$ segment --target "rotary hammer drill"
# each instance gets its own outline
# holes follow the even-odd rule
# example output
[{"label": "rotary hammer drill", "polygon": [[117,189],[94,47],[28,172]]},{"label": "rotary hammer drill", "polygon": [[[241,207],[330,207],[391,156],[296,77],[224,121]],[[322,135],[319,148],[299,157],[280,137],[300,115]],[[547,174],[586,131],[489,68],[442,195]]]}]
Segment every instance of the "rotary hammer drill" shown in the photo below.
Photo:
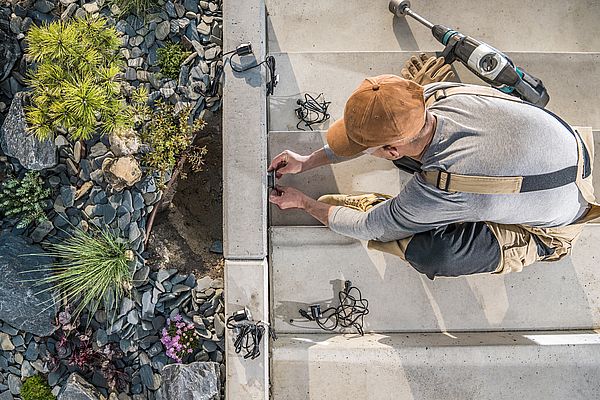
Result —
[{"label": "rotary hammer drill", "polygon": [[408,0],[390,0],[389,9],[396,16],[409,16],[431,29],[433,36],[446,47],[442,54],[446,64],[450,64],[456,60],[458,60],[477,76],[492,86],[504,92],[518,97],[539,107],[543,107],[549,102],[549,96],[541,80],[529,74],[521,68],[517,66],[503,53],[485,43],[479,41],[442,25],[434,24],[412,11]]}]

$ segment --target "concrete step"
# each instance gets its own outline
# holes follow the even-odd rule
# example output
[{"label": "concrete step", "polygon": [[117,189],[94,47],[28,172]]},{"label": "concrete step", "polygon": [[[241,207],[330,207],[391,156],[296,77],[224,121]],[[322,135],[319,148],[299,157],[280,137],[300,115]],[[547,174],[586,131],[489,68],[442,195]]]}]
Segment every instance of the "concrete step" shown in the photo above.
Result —
[{"label": "concrete step", "polygon": [[314,333],[319,331],[315,324],[302,319],[298,311],[312,304],[321,304],[322,308],[337,303],[337,295],[345,280],[351,280],[369,302],[370,313],[365,318],[365,331],[384,332],[496,331],[516,330],[591,329],[600,327],[600,249],[597,244],[600,236],[600,225],[592,225],[585,228],[573,251],[573,255],[555,263],[540,263],[526,268],[523,272],[499,276],[481,275],[457,278],[439,278],[431,281],[395,256],[367,249],[365,243],[338,235],[323,227],[272,227],[270,233],[270,259],[271,315],[277,331],[283,333]]},{"label": "concrete step", "polygon": [[367,335],[363,337],[334,335],[282,335],[273,343],[272,358],[272,392],[274,400],[330,400],[349,399],[372,400],[431,400],[466,399],[491,400],[521,398],[532,400],[586,400],[599,398],[600,389],[600,363],[600,336],[592,331],[568,332],[476,333],[464,333],[447,336],[440,334],[419,334]]},{"label": "concrete step", "polygon": [[[388,161],[369,156],[363,156],[352,161],[318,168],[296,175],[286,175],[278,182],[282,185],[296,187],[315,199],[324,194],[335,193],[357,194],[363,192],[376,192],[395,195],[412,176],[399,170]],[[321,131],[308,132],[296,131],[269,132],[268,140],[270,160],[282,151],[288,149],[304,155],[320,148],[326,143],[325,132]],[[275,205],[270,205],[270,226],[292,226],[321,225],[318,221],[303,211],[295,210],[280,211]],[[600,131],[595,131],[594,135],[596,144],[594,186],[600,194],[600,148]]]},{"label": "concrete step", "polygon": [[[568,52],[597,51],[600,47],[600,38],[597,34],[597,21],[600,14],[600,3],[596,0],[573,0],[563,3],[534,0],[524,2],[517,0],[505,0],[501,2],[474,1],[442,2],[413,0],[412,9],[434,23],[446,25],[487,43],[505,52],[510,51]],[[395,18],[388,10],[388,0],[369,1],[359,0],[331,0],[318,2],[311,0],[267,0],[268,47],[271,52],[280,51],[290,52],[311,51],[372,51],[421,50],[434,51],[442,49],[442,45],[433,39],[430,31],[410,18]]]},{"label": "concrete step", "polygon": [[[311,53],[281,53],[273,54],[276,59],[280,82],[275,91],[275,95],[269,97],[270,110],[269,121],[269,131],[297,130],[298,120],[293,110],[297,107],[296,101],[306,93],[317,95],[322,92],[327,100],[333,102],[330,106],[331,120],[321,126],[316,126],[312,128],[326,130],[329,124],[342,116],[346,100],[355,88],[367,77],[386,73],[399,74],[404,63],[414,52],[315,52]],[[600,93],[600,53],[544,53],[518,52],[509,54],[515,62],[532,74],[542,79],[550,94],[551,99],[548,108],[557,113],[569,123],[600,129],[600,108],[597,93]],[[458,77],[462,82],[484,84],[479,79],[460,64],[455,62]]]}]

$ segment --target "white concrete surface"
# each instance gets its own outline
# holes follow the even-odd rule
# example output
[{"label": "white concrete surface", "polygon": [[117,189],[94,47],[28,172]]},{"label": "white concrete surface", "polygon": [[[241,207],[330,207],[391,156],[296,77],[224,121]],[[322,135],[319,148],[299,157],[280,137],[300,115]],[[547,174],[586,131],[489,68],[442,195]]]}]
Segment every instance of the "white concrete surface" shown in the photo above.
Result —
[{"label": "white concrete surface", "polygon": [[[355,88],[367,77],[386,73],[399,74],[404,63],[415,52],[312,52],[310,53],[279,53],[275,55],[280,76],[280,83],[275,94],[270,99],[269,131],[297,130],[296,125],[298,120],[294,112],[296,101],[306,92],[317,95],[323,92],[327,101],[333,102],[329,108],[331,119],[322,126],[313,126],[313,129],[327,130],[329,124],[342,117],[346,100]],[[600,91],[600,53],[509,53],[513,60],[532,74],[542,79],[550,94],[548,109],[556,112],[568,122],[582,126],[591,126],[595,129],[600,128],[600,109],[597,95]],[[460,80],[467,83],[484,83],[458,63],[454,63]]]},{"label": "white concrete surface", "polygon": [[600,344],[600,335],[594,332],[537,332],[505,333],[455,334],[453,338],[438,334],[406,334],[354,336],[350,337],[326,335],[283,335],[274,343],[272,386],[275,400],[337,400],[344,399],[377,400],[488,400],[510,399],[545,400],[585,400],[598,399],[600,392]]},{"label": "white concrete surface", "polygon": [[321,227],[271,227],[271,314],[277,331],[289,333],[318,333],[315,323],[304,320],[297,311],[312,304],[321,304],[322,308],[338,304],[337,295],[345,280],[350,280],[369,301],[370,312],[365,318],[365,330],[374,332],[489,331],[600,328],[600,249],[597,244],[600,233],[600,225],[587,226],[574,248],[573,255],[555,263],[539,263],[525,268],[523,272],[505,275],[492,275],[485,274],[456,278],[437,278],[431,281],[397,257],[373,250],[367,250],[365,243],[341,236]]},{"label": "white concrete surface", "polygon": [[[255,321],[268,321],[269,317],[268,288],[268,263],[264,261],[225,261],[225,313],[227,317],[247,306]],[[228,400],[248,399],[257,400],[269,400],[269,340],[263,340],[261,344],[261,354],[257,359],[251,360],[244,359],[242,355],[235,353],[233,342],[235,338],[231,330],[226,329],[226,364],[227,372],[226,395]]]},{"label": "white concrete surface", "polygon": [[[434,23],[448,26],[483,41],[503,51],[575,52],[600,51],[600,38],[597,25],[600,14],[600,3],[596,0],[573,0],[562,2],[557,1],[533,0],[525,2],[517,0],[506,0],[498,2],[473,1],[442,2],[431,0],[412,0],[412,9]],[[396,18],[388,11],[388,0],[365,1],[361,0],[267,0],[269,51],[301,52],[314,51],[412,51],[419,50],[436,51],[442,49],[442,45],[433,39],[430,31],[412,19]]]},{"label": "white concrete surface", "polygon": [[[267,231],[266,212],[267,204],[266,181],[266,164],[267,144],[265,74],[264,68],[255,69],[239,74],[231,70],[230,66],[226,66],[223,99],[223,173],[224,254],[227,259],[262,259],[266,257],[266,239]],[[264,0],[249,0],[241,2],[232,0],[225,0],[223,4],[224,24],[224,51],[236,48],[241,43],[251,41],[256,59],[262,61],[266,53],[266,29]],[[245,59],[245,63],[251,62]]]}]

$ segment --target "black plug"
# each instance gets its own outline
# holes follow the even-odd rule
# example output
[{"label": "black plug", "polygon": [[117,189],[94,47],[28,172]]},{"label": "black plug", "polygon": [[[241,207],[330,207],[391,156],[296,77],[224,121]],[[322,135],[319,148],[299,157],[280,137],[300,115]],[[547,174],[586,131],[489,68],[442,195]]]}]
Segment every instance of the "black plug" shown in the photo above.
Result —
[{"label": "black plug", "polygon": [[249,55],[253,53],[252,46],[250,42],[246,43],[244,43],[237,46],[235,52],[239,57]]},{"label": "black plug", "polygon": [[244,308],[244,310],[240,310],[236,312],[232,315],[234,321],[238,322],[246,320],[250,321],[251,319],[252,321],[252,316],[250,312],[247,308]]}]

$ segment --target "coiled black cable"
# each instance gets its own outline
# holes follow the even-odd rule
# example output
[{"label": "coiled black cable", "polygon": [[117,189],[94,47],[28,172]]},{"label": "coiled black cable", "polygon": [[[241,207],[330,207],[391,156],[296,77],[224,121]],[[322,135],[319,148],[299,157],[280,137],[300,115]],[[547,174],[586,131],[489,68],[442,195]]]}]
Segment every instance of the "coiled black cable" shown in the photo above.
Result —
[{"label": "coiled black cable", "polygon": [[363,298],[360,290],[352,285],[350,281],[345,281],[345,286],[343,290],[338,293],[339,305],[336,307],[329,307],[321,312],[319,305],[314,305],[310,307],[310,313],[304,309],[298,310],[302,316],[310,321],[315,321],[320,328],[327,331],[335,331],[338,327],[345,328],[355,328],[360,335],[364,335],[364,317],[369,313],[368,306],[368,300]]},{"label": "coiled black cable", "polygon": [[305,129],[301,128],[300,124],[304,123],[306,127],[313,131],[312,125],[321,123],[326,121],[330,118],[330,114],[328,112],[328,108],[331,102],[325,101],[323,93],[319,94],[316,98],[308,93],[304,95],[304,100],[300,99],[296,100],[299,107],[295,109],[296,115],[300,121],[296,125],[298,129],[304,131]]},{"label": "coiled black cable", "polygon": [[247,319],[244,313],[244,319],[239,318],[241,314],[234,314],[228,318],[226,324],[227,328],[233,330],[237,335],[234,341],[234,349],[237,354],[244,352],[243,357],[246,359],[254,359],[260,356],[260,344],[266,332],[274,341],[277,338],[275,333],[268,324],[262,321],[255,322]]}]

